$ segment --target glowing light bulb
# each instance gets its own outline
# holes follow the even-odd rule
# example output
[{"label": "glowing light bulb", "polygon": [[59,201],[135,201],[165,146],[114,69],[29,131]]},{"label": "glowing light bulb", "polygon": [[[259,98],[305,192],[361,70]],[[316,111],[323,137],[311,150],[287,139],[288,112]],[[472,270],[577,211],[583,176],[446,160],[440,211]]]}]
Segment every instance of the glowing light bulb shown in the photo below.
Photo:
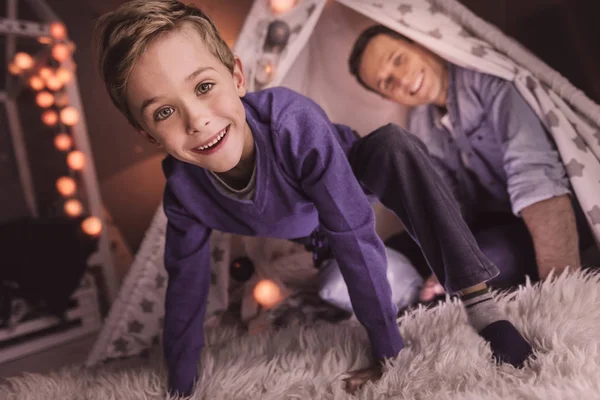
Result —
[{"label": "glowing light bulb", "polygon": [[271,280],[263,279],[257,283],[254,289],[253,294],[256,301],[261,305],[268,308],[274,306],[282,300],[282,296],[281,291],[279,287],[276,283]]},{"label": "glowing light bulb", "polygon": [[67,69],[63,67],[60,67],[57,71],[55,76],[61,81],[63,85],[69,83],[72,79],[72,72]]},{"label": "glowing light bulb", "polygon": [[38,37],[38,42],[42,44],[50,44],[52,42],[52,38],[47,36],[42,36]]},{"label": "glowing light bulb", "polygon": [[100,219],[92,216],[87,218],[82,222],[81,226],[84,232],[89,235],[92,236],[99,236],[102,231],[102,223]]},{"label": "glowing light bulb", "polygon": [[68,134],[64,133],[59,133],[61,134],[56,135],[54,139],[54,144],[56,148],[60,151],[68,151],[72,146],[72,140],[70,136]]},{"label": "glowing light bulb", "polygon": [[22,52],[20,52],[15,55],[14,60],[15,65],[21,69],[22,70],[27,70],[33,67],[34,63],[34,61],[32,57],[28,53]]},{"label": "glowing light bulb", "polygon": [[76,183],[74,179],[70,177],[60,177],[56,183],[56,187],[58,191],[62,196],[67,197],[72,196],[76,191],[77,187]]},{"label": "glowing light bulb", "polygon": [[270,0],[270,5],[273,12],[277,14],[283,13],[288,11],[293,8],[296,4],[298,0]]},{"label": "glowing light bulb", "polygon": [[46,84],[47,88],[53,91],[59,91],[63,86],[63,81],[55,75],[51,76],[46,79]]},{"label": "glowing light bulb", "polygon": [[64,203],[64,210],[67,215],[71,217],[77,217],[81,215],[83,211],[83,207],[82,203],[78,200],[74,199],[71,199]]},{"label": "glowing light bulb", "polygon": [[43,113],[41,118],[43,123],[49,126],[53,126],[57,124],[58,120],[58,114],[54,111],[52,110],[48,110]]},{"label": "glowing light bulb", "polygon": [[57,40],[62,40],[66,38],[67,32],[65,25],[60,22],[52,22],[50,26],[50,33],[53,38]]},{"label": "glowing light bulb", "polygon": [[70,106],[61,110],[60,114],[60,118],[63,123],[68,126],[72,126],[77,124],[79,121],[79,113],[76,108]]},{"label": "glowing light bulb", "polygon": [[70,152],[67,157],[67,163],[70,168],[74,170],[81,170],[84,168],[86,159],[85,160],[85,155],[80,151],[77,150]]},{"label": "glowing light bulb", "polygon": [[39,70],[39,76],[44,80],[45,80],[54,75],[53,70],[49,67],[41,67]]},{"label": "glowing light bulb", "polygon": [[68,45],[63,43],[58,43],[53,46],[52,50],[52,54],[53,58],[60,62],[64,62],[68,58],[70,54],[70,50]]},{"label": "glowing light bulb", "polygon": [[30,77],[29,82],[29,86],[34,90],[38,91],[43,89],[45,85],[44,80],[40,77],[36,75]]},{"label": "glowing light bulb", "polygon": [[13,75],[17,75],[21,73],[21,69],[13,62],[14,63],[10,63],[8,67],[8,71]]},{"label": "glowing light bulb", "polygon": [[42,108],[47,108],[51,106],[54,102],[54,96],[50,93],[46,91],[41,91],[43,92],[39,92],[36,96],[36,104]]}]

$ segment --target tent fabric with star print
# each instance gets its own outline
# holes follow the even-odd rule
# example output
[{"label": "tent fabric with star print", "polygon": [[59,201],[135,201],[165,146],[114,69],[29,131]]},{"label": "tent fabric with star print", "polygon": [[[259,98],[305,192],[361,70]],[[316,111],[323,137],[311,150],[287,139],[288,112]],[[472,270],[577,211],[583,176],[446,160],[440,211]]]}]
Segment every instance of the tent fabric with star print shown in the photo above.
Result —
[{"label": "tent fabric with star print", "polygon": [[[313,99],[324,109],[332,121],[349,125],[363,135],[385,123],[392,122],[405,127],[407,108],[382,100],[378,95],[365,91],[348,72],[347,59],[355,39],[367,27],[375,23],[386,25],[457,65],[493,75],[512,81],[543,123],[556,144],[575,192],[597,241],[600,242],[600,108],[558,73],[543,63],[518,43],[475,15],[455,0],[299,0],[293,8],[282,14],[273,14],[266,1],[257,0],[252,7],[233,50],[242,60],[250,91],[275,86],[287,86]],[[139,353],[154,344],[161,330],[165,284],[158,277],[166,277],[162,257],[166,219],[159,208],[88,361],[89,365],[113,357]],[[212,270],[215,278],[211,287],[212,311],[227,304],[226,286],[216,265],[226,264],[213,260]],[[224,261],[228,258],[229,235],[217,234],[210,245],[222,249]],[[274,52],[267,40],[273,33],[279,49]],[[148,313],[150,301],[154,304],[153,311]],[[387,222],[385,216],[377,222]]]}]

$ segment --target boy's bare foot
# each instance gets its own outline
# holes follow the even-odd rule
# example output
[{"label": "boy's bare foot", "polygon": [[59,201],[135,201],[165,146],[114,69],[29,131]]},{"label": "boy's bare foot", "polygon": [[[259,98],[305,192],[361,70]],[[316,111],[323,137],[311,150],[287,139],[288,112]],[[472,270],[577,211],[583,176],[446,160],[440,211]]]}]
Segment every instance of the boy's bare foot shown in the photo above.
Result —
[{"label": "boy's bare foot", "polygon": [[437,296],[441,295],[445,293],[443,286],[439,282],[435,275],[431,275],[427,280],[424,285],[421,291],[420,296],[420,302],[429,302],[433,300]]},{"label": "boy's bare foot", "polygon": [[371,367],[359,370],[347,372],[350,376],[344,379],[344,381],[346,384],[345,391],[350,394],[353,394],[364,385],[367,381],[376,381],[380,379],[383,373],[382,368],[378,366],[373,366],[375,367]]}]

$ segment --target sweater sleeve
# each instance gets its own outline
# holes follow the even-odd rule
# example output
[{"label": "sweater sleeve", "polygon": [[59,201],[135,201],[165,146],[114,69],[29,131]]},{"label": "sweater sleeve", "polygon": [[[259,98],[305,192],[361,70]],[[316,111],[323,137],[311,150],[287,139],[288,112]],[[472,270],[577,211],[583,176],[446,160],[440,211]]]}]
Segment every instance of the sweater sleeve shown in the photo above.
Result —
[{"label": "sweater sleeve", "polygon": [[168,277],[165,305],[163,344],[168,371],[169,389],[170,394],[188,395],[192,392],[197,376],[200,353],[204,344],[204,331],[203,326],[210,281],[210,272],[209,239],[211,230],[195,219],[188,215],[167,186],[164,198],[164,209],[168,219],[164,259]]},{"label": "sweater sleeve", "polygon": [[353,309],[357,318],[365,327],[371,343],[373,355],[376,360],[396,356],[403,345],[396,319],[398,311],[392,301],[391,290],[386,274],[387,262],[383,244],[376,233],[374,213],[367,198],[354,175],[346,155],[338,140],[340,134],[321,109],[315,104],[311,106],[290,108],[276,129],[281,151],[282,162],[288,165],[307,197],[311,199],[318,211],[321,227],[328,237],[332,251],[347,285]]}]

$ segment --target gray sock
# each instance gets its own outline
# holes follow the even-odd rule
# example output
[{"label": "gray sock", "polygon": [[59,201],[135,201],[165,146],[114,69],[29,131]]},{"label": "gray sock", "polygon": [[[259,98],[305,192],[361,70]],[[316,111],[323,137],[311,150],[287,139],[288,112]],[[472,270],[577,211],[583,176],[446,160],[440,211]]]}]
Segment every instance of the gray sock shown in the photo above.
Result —
[{"label": "gray sock", "polygon": [[481,331],[486,327],[494,322],[507,319],[502,314],[491,294],[488,288],[460,297],[463,303],[470,323],[477,332]]}]

